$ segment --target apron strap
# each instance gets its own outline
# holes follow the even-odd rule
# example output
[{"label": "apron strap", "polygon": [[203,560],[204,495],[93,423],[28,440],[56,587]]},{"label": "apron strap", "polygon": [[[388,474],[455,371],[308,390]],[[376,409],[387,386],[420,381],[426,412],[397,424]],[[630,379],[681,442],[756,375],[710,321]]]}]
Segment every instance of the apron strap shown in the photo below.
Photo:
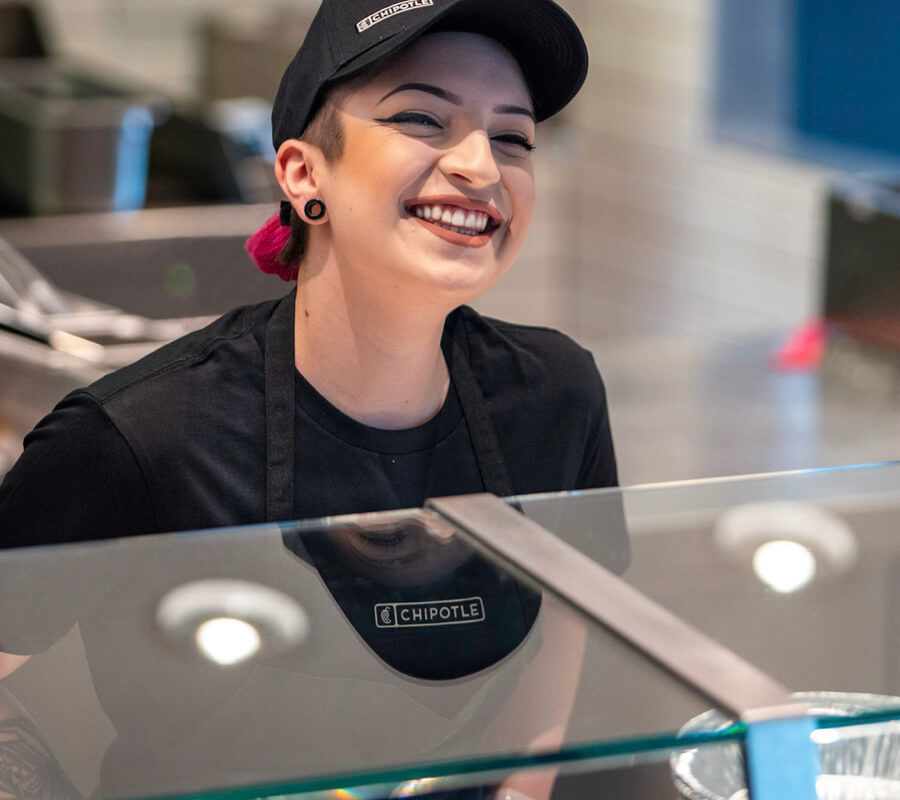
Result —
[{"label": "apron strap", "polygon": [[501,497],[512,496],[513,490],[506,464],[483,393],[469,362],[462,319],[458,316],[455,321],[452,350],[451,379],[459,397],[485,490]]},{"label": "apron strap", "polygon": [[295,290],[277,303],[267,325],[265,345],[265,388],[267,469],[266,480],[266,519],[270,522],[288,521],[294,519],[295,431],[295,381],[294,330]]},{"label": "apron strap", "polygon": [[[295,290],[277,303],[267,325],[265,345],[265,383],[267,463],[266,480],[266,518],[269,523],[294,520],[295,446],[295,415],[294,311],[296,294]],[[469,363],[462,322],[458,317],[454,325],[450,371],[451,380],[459,398],[485,490],[499,496],[513,495],[511,482],[484,396]]]}]

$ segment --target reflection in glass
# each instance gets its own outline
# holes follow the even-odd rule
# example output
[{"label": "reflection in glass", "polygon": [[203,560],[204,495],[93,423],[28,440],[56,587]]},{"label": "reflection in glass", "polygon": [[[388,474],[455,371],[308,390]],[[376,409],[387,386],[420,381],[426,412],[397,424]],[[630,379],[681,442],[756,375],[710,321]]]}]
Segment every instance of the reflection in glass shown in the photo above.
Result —
[{"label": "reflection in glass", "polygon": [[816,559],[812,552],[802,544],[788,540],[778,540],[765,543],[759,547],[753,557],[753,568],[758,578],[775,591],[786,594],[797,591],[810,583],[816,572]]},{"label": "reflection in glass", "polygon": [[268,586],[244,580],[206,579],[184,583],[166,593],[157,606],[157,623],[164,633],[176,642],[195,644],[202,656],[220,666],[229,666],[243,662],[257,655],[264,649],[269,654],[289,651],[301,645],[308,634],[309,624],[306,612],[293,598]]},{"label": "reflection in glass", "polygon": [[[81,794],[94,797],[205,796],[263,797],[277,783],[281,794],[320,790],[348,800],[410,796],[480,784],[483,800],[494,800],[500,782],[526,768],[570,759],[634,759],[652,750],[667,759],[678,727],[710,706],[709,701],[546,592],[542,594],[469,549],[439,518],[424,512],[395,512],[321,522],[125,541],[0,556],[0,651],[39,654],[3,683],[28,707]],[[863,470],[520,499],[525,514],[789,686],[860,689],[898,695],[896,611],[900,545],[896,532],[900,467]],[[183,587],[208,581],[243,582],[279,593],[305,613],[309,628],[296,647],[272,649],[258,611],[213,604],[183,616],[184,633],[173,637],[157,615],[162,600]],[[733,559],[716,534],[728,508],[800,500],[829,512],[816,520],[838,519],[852,535],[826,538],[821,545],[771,524]],[[759,546],[777,539],[801,544],[816,557],[817,571],[807,590],[782,595],[764,587],[750,568]],[[262,646],[251,658],[223,669],[197,654],[195,635],[201,625],[219,617],[243,621],[258,629]],[[684,747],[719,747],[714,740],[740,740],[737,726],[681,740]],[[100,720],[115,731],[82,753],[77,748]],[[77,620],[80,630],[65,638],[83,648],[75,658],[52,647]],[[80,666],[93,699],[70,711],[86,695],[76,679]],[[842,738],[826,730],[818,741],[824,745]],[[672,780],[660,792],[622,796],[669,796]],[[535,799],[545,794],[519,785],[516,789]],[[851,565],[844,572],[828,571],[835,562]]]},{"label": "reflection in glass", "polygon": [[[192,795],[275,782],[294,787],[315,778],[318,789],[378,785],[377,798],[467,789],[472,799],[488,797],[519,775],[515,762],[480,778],[453,776],[435,765],[502,754],[518,759],[562,746],[582,663],[585,621],[475,552],[439,517],[419,511],[184,536],[161,536],[0,556],[0,651],[37,654],[7,684],[27,707],[60,706],[86,695],[74,679],[82,671],[95,706],[79,716],[43,714],[42,730],[83,795],[99,798]],[[536,800],[549,797],[554,771],[530,771],[510,786]],[[100,719],[109,733],[95,743],[74,732],[98,726]],[[431,771],[397,771],[397,766],[430,763]],[[78,645],[79,655],[57,649],[62,638]],[[77,622],[79,636],[63,636]]]},{"label": "reflection in glass", "polygon": [[426,680],[449,680],[476,673],[499,662],[517,648],[530,632],[540,609],[540,595],[473,550],[439,519],[423,515],[380,525],[338,524],[316,536],[284,535],[285,546],[298,557],[313,564],[347,621],[370,649],[384,663],[403,674]]},{"label": "reflection in glass", "polygon": [[717,519],[715,525],[715,545],[737,564],[751,564],[754,574],[766,586],[778,593],[789,594],[800,591],[819,577],[832,576],[847,572],[857,561],[859,548],[856,537],[848,524],[835,513],[820,505],[790,501],[742,503],[726,510]]},{"label": "reflection in glass", "polygon": [[261,637],[259,631],[251,624],[239,619],[221,617],[205,621],[198,627],[195,637],[197,646],[201,653],[215,663],[224,667],[243,662],[256,655],[261,647]]}]

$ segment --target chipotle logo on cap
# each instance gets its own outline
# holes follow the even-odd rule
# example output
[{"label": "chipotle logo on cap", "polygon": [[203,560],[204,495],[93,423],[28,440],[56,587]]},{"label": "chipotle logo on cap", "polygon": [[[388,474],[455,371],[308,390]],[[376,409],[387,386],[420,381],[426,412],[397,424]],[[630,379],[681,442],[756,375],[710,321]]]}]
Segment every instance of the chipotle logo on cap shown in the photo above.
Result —
[{"label": "chipotle logo on cap", "polygon": [[433,0],[405,0],[405,2],[399,2],[384,8],[370,15],[357,23],[356,27],[360,34],[377,24],[398,14],[423,8],[434,6]]}]

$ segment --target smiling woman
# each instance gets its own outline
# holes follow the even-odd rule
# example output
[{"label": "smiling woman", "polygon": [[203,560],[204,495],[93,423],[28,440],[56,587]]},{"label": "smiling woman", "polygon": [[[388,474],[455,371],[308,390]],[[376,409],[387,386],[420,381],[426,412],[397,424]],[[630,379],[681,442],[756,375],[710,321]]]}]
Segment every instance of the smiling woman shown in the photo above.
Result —
[{"label": "smiling woman", "polygon": [[[363,85],[345,94],[338,113],[344,142],[343,157],[330,164],[303,140],[287,139],[280,147],[275,171],[294,207],[301,211],[310,197],[322,197],[328,210],[330,224],[317,224],[311,232],[307,261],[320,267],[301,279],[299,294],[315,294],[319,276],[332,270],[353,274],[356,289],[366,291],[369,304],[389,286],[388,304],[399,306],[398,288],[410,306],[434,306],[439,327],[450,310],[482,292],[500,277],[520,251],[529,226],[534,200],[534,183],[530,152],[534,129],[528,90],[517,63],[501,45],[485,37],[467,33],[435,33],[418,40]],[[413,84],[405,81],[411,74],[421,79]]]},{"label": "smiling woman", "polygon": [[491,491],[499,495],[608,486],[617,480],[603,386],[590,354],[558,332],[486,319],[464,305],[499,280],[522,250],[533,216],[536,125],[568,104],[586,78],[587,52],[575,22],[551,0],[416,0],[385,6],[378,0],[325,0],[281,83],[273,110],[276,175],[286,197],[281,209],[247,245],[259,267],[298,283],[282,301],[243,308],[68,397],[27,437],[23,455],[0,488],[0,546],[9,547],[421,506],[428,497]]},{"label": "smiling woman", "polygon": [[[384,7],[381,0],[324,0],[305,41],[286,71],[272,111],[277,178],[285,194],[282,209],[247,244],[257,266],[298,284],[281,300],[240,309],[67,397],[27,436],[23,454],[0,487],[0,547],[56,543],[417,507],[430,497],[490,492],[500,496],[610,486],[618,481],[603,385],[590,354],[557,331],[486,319],[464,304],[498,281],[520,253],[530,226],[535,198],[533,159],[537,124],[567,105],[584,80],[588,60],[584,42],[572,19],[551,0],[408,0]],[[412,664],[405,674],[435,684],[443,741],[471,736],[507,751],[514,740],[536,750],[559,746],[574,695],[585,635],[573,617],[445,538],[436,549],[431,529],[358,534],[352,530],[319,552],[297,540],[296,554],[314,565],[343,610],[371,600],[360,616],[344,616],[387,665]],[[549,797],[553,774],[533,772],[457,795],[494,800]],[[439,615],[450,636],[433,639],[433,627],[410,624],[399,635],[388,599],[399,586],[415,595],[399,613]],[[163,771],[147,754],[143,730],[131,739],[120,733],[118,756]],[[486,681],[453,706],[443,691],[471,675]],[[140,697],[143,689],[123,673],[115,685]],[[31,651],[35,640],[26,633],[3,643]],[[490,682],[513,663],[510,691]],[[19,665],[23,658],[0,656],[0,676]],[[173,748],[194,737],[173,724]],[[293,725],[310,727],[311,712],[291,718]],[[348,680],[333,679],[334,693],[347,694]],[[366,658],[351,647],[334,659]],[[410,695],[419,710],[420,685]]]}]

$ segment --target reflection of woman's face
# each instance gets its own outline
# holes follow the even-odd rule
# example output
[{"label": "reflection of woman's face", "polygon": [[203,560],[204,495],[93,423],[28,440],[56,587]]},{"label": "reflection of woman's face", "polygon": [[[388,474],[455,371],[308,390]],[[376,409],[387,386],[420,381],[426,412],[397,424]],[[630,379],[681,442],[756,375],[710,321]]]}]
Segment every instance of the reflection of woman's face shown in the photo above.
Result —
[{"label": "reflection of woman's face", "polygon": [[375,290],[425,290],[429,295],[459,304],[486,290],[507,270],[523,246],[534,207],[534,182],[531,153],[535,132],[529,93],[517,63],[503,47],[487,37],[465,33],[439,33],[423,37],[367,83],[347,95],[340,109],[345,139],[343,155],[320,176],[320,191],[328,206],[331,235],[337,262],[354,273],[350,277]]},{"label": "reflection of woman's face", "polygon": [[350,528],[336,532],[330,537],[345,557],[351,560],[355,572],[387,586],[415,586],[440,580],[458,567],[473,555],[472,549],[455,535],[441,536],[411,521],[382,528]]}]

